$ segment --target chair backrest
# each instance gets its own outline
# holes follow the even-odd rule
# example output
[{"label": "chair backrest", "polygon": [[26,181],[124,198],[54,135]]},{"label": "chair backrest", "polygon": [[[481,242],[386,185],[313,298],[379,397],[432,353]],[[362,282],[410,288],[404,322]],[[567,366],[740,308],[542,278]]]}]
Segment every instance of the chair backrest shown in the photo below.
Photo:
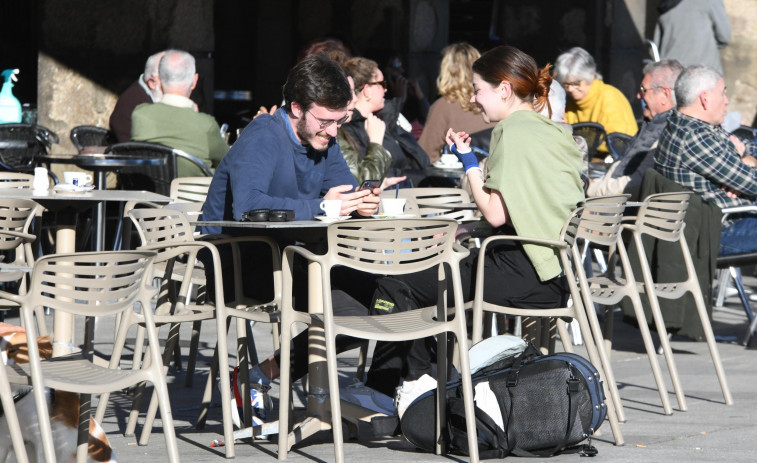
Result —
[{"label": "chair backrest", "polygon": [[402,188],[398,190],[398,195],[395,190],[390,189],[382,192],[382,197],[386,197],[390,198],[396,196],[408,199],[405,211],[407,213],[415,213],[423,217],[446,218],[457,220],[473,217],[473,211],[469,210],[452,210],[448,208],[433,207],[442,204],[447,205],[457,203],[470,203],[471,199],[468,192],[460,188],[431,187],[429,188]]},{"label": "chair backrest", "polygon": [[341,265],[373,273],[392,275],[411,273],[427,269],[445,262],[451,262],[457,226],[456,221],[445,219],[393,219],[389,220],[352,220],[330,224],[327,232],[328,252],[333,265]]},{"label": "chair backrest", "polygon": [[605,142],[606,137],[606,133],[604,128],[601,124],[593,122],[581,122],[572,124],[574,136],[580,136],[584,138],[588,147],[588,154],[590,158],[597,154],[597,150],[602,143]]},{"label": "chair backrest", "polygon": [[610,195],[612,196],[595,197],[586,199],[580,218],[580,223],[576,237],[604,246],[611,246],[615,244],[619,233],[622,227],[622,223],[623,215],[629,195]]},{"label": "chair backrest", "polygon": [[213,177],[180,177],[172,180],[170,190],[170,195],[172,202],[200,203],[204,203]]},{"label": "chair backrest", "polygon": [[164,208],[145,208],[141,209],[132,209],[128,213],[138,232],[143,246],[144,245],[160,244],[162,242],[190,242],[194,241],[193,234],[193,230],[187,219],[186,214],[181,211]]},{"label": "chair backrest", "polygon": [[32,174],[16,172],[0,172],[0,189],[10,188],[29,189],[33,188],[34,175]]},{"label": "chair backrest", "polygon": [[671,242],[678,241],[685,226],[684,220],[691,196],[693,192],[662,193],[651,195],[646,198],[637,215],[635,223],[641,233],[650,235],[658,239]]},{"label": "chair backrest", "polygon": [[0,167],[6,170],[15,171],[28,171],[33,169],[35,155],[46,153],[53,143],[59,143],[59,138],[55,133],[45,127],[33,124],[10,123],[12,124],[0,124]]},{"label": "chair backrest", "polygon": [[621,158],[625,153],[631,140],[633,137],[627,134],[619,132],[614,132],[606,135],[606,141],[610,152],[616,160],[617,159]]},{"label": "chair backrest", "polygon": [[143,166],[125,167],[119,170],[119,179],[126,190],[145,190],[154,192],[164,195],[170,195],[170,182],[177,177],[176,158],[173,149],[167,146],[155,143],[130,141],[111,145],[104,152],[109,153],[149,158],[159,157],[165,160],[161,165],[153,166]]},{"label": "chair backrest", "polygon": [[202,160],[195,156],[178,149],[174,149],[174,154],[176,158],[177,165],[183,163],[187,163],[192,165],[200,170],[205,176],[212,177],[213,173],[210,169]]},{"label": "chair backrest", "polygon": [[[107,251],[69,254],[53,254],[41,257],[35,263],[31,279],[30,298],[34,307],[47,307],[80,316],[104,316],[117,314],[131,308],[140,299],[146,279],[152,277],[152,264],[156,253],[147,251]],[[141,310],[150,310],[144,306]]]},{"label": "chair backrest", "polygon": [[115,135],[113,132],[106,128],[89,125],[82,125],[71,128],[70,135],[70,139],[75,147],[80,152],[89,147],[106,147],[117,142]]},{"label": "chair backrest", "polygon": [[0,199],[0,250],[6,250],[15,249],[25,241],[21,237],[3,233],[8,231],[22,233],[28,233],[34,218],[40,206],[35,201],[22,199]]},{"label": "chair backrest", "polygon": [[743,141],[747,142],[753,142],[757,141],[757,129],[752,127],[742,125],[735,130],[731,133]]}]

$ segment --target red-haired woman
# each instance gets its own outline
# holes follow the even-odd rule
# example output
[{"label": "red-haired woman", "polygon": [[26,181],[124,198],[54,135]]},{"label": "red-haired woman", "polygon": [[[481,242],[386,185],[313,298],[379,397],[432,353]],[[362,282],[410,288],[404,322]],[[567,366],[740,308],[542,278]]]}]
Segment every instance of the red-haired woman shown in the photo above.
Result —
[{"label": "red-haired woman", "polygon": [[[464,166],[474,199],[483,216],[499,234],[512,234],[553,240],[558,239],[565,220],[584,198],[580,177],[582,158],[569,130],[537,113],[548,104],[548,93],[552,79],[547,66],[539,70],[532,57],[514,47],[502,46],[487,52],[473,64],[473,101],[480,107],[485,121],[497,122],[492,135],[486,176],[479,167],[477,159],[468,146],[469,136],[464,132],[448,131],[447,141]],[[529,308],[561,307],[567,299],[567,288],[558,258],[552,250],[506,241],[486,253],[485,300],[506,306]],[[378,344],[368,380],[368,386],[387,392],[388,386],[400,376],[406,381],[398,391],[400,415],[414,398],[436,382],[426,375],[430,372],[430,358],[424,342]],[[432,305],[436,299],[435,270],[416,274],[399,282],[390,278],[380,278],[374,299],[382,299],[379,307],[399,311]],[[469,301],[473,297],[477,255],[476,249],[460,264],[464,295]]]}]

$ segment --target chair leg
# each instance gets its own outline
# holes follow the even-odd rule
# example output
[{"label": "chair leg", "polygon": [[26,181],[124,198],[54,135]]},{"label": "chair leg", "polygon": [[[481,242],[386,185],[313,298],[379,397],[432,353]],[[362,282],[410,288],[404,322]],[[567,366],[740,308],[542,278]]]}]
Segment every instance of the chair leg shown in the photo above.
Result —
[{"label": "chair leg", "polygon": [[285,313],[283,313],[280,327],[281,333],[280,362],[280,390],[279,413],[278,460],[286,460],[289,448],[290,416],[291,389],[292,384],[290,375],[291,367],[291,322]]},{"label": "chair leg", "polygon": [[[696,304],[697,309],[715,369],[718,377],[724,400],[727,405],[733,405],[732,395],[728,386],[725,374],[713,331],[709,319],[701,290],[698,290],[698,284],[697,282],[696,289],[692,291]],[[696,274],[692,277],[696,282]]]},{"label": "chair leg", "polygon": [[[585,338],[585,345],[590,361],[597,369],[601,377],[606,377],[603,366],[596,347],[593,336],[588,335],[592,331],[586,318],[586,314],[580,310],[576,310],[578,319],[582,332],[586,333]],[[615,441],[615,445],[619,446],[624,444],[624,439],[621,432],[614,402],[612,399],[605,401],[608,409],[608,420],[610,424],[613,436]],[[607,385],[608,381],[603,381],[604,392],[606,397],[610,397]]]},{"label": "chair leg", "polygon": [[732,276],[741,300],[746,316],[750,323],[755,318],[745,289],[743,284],[742,275],[740,269],[735,268],[731,266],[730,271]]},{"label": "chair leg", "polygon": [[337,366],[337,356],[334,336],[328,335],[325,336],[327,369],[328,375],[329,394],[331,409],[331,416],[332,432],[334,444],[335,458],[335,463],[344,463],[344,455],[341,408]]},{"label": "chair leg", "polygon": [[[7,378],[4,365],[0,365],[0,405],[2,405],[6,419],[12,444],[12,449],[15,453],[16,459],[19,463],[28,463],[28,459],[24,443],[24,439],[19,425],[18,418],[13,400],[13,395],[9,384]],[[0,449],[0,462],[5,460],[10,449]]]},{"label": "chair leg", "polygon": [[196,367],[196,363],[199,347],[201,329],[202,321],[194,321],[192,328],[192,334],[190,344],[190,349],[185,376],[185,387],[192,387],[194,374]]},{"label": "chair leg", "polygon": [[87,463],[88,459],[90,412],[91,400],[91,395],[87,394],[80,394],[79,417],[77,437],[77,449],[76,453],[77,457],[77,463]]},{"label": "chair leg", "polygon": [[361,345],[359,349],[357,369],[355,378],[361,382],[365,382],[365,367],[366,367],[369,344],[367,341]]},{"label": "chair leg", "polygon": [[[139,445],[146,445],[148,444],[154,422],[158,409],[158,405],[157,401],[158,397],[156,388],[154,389],[151,398],[146,415],[145,421],[139,441]],[[173,323],[170,328],[168,337],[166,342],[162,359],[163,371],[165,375],[169,367],[171,357],[175,352],[175,348],[178,343],[179,335],[178,337],[180,327],[178,323]]]},{"label": "chair leg", "polygon": [[718,269],[718,291],[715,303],[715,307],[722,307],[726,296],[728,286],[730,282],[730,278],[729,269]]},{"label": "chair leg", "polygon": [[[657,355],[643,308],[638,292],[632,292],[630,297],[641,335],[650,364],[660,397],[664,412],[667,416],[672,414],[672,409],[668,395],[667,387],[663,378]],[[670,363],[668,365],[670,370]]]},{"label": "chair leg", "polygon": [[588,337],[591,332],[598,355],[603,366],[605,377],[605,385],[609,390],[611,399],[614,404],[619,422],[625,422],[626,419],[611,363],[604,346],[604,338],[602,334],[602,330],[597,318],[596,311],[593,304],[585,307],[586,312],[591,331],[584,334]]}]

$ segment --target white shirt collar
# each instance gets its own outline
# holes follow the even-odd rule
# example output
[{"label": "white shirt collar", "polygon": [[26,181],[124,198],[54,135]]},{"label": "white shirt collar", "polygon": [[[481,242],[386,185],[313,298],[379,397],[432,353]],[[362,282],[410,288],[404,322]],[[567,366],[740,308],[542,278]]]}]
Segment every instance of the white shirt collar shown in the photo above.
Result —
[{"label": "white shirt collar", "polygon": [[190,108],[194,109],[195,105],[194,101],[188,98],[181,95],[175,94],[164,94],[160,102],[168,105],[177,107],[186,108]]}]

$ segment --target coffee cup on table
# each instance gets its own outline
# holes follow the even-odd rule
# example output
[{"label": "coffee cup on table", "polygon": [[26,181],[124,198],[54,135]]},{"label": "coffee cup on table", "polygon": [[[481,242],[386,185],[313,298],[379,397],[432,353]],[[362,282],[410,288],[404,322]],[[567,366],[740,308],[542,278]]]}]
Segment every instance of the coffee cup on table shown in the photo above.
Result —
[{"label": "coffee cup on table", "polygon": [[402,215],[405,207],[406,199],[404,198],[382,198],[381,201],[382,209],[384,214],[390,216],[395,216]]},{"label": "coffee cup on table", "polygon": [[92,176],[84,172],[68,171],[63,173],[65,183],[76,186],[81,186],[91,184],[92,180]]},{"label": "coffee cup on table", "polygon": [[325,213],[326,217],[332,218],[336,218],[340,216],[341,211],[341,207],[342,201],[340,200],[331,200],[325,199],[321,202],[320,207]]}]

